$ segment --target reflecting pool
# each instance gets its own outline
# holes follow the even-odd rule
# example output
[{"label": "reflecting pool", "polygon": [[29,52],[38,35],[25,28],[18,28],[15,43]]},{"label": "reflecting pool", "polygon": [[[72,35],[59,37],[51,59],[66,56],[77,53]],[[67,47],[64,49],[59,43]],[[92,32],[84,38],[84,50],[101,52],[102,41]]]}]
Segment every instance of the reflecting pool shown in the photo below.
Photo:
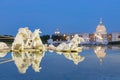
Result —
[{"label": "reflecting pool", "polygon": [[80,49],[79,53],[75,52],[59,52],[49,51],[49,50],[45,52],[34,52],[30,51],[20,52],[4,52],[6,51],[0,52],[0,80],[120,80],[120,51],[119,47],[105,47],[97,46],[95,47],[81,47],[81,51]]}]

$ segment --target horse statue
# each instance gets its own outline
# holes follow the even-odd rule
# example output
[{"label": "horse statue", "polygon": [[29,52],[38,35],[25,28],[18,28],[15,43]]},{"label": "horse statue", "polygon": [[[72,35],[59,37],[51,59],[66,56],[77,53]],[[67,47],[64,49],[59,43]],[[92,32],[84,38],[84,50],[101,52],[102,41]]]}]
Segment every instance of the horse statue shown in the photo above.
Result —
[{"label": "horse statue", "polygon": [[9,49],[8,45],[6,43],[2,42],[0,42],[0,50]]},{"label": "horse statue", "polygon": [[40,38],[39,32],[40,33],[42,32],[38,29],[34,29],[36,30],[32,33],[27,27],[25,28],[21,28],[19,29],[14,41],[12,44],[12,50],[19,50],[23,51],[25,49],[38,49],[45,50],[45,48]]},{"label": "horse statue", "polygon": [[62,43],[56,47],[56,50],[60,51],[63,50],[74,50],[78,51],[78,44],[81,44],[79,43],[84,42],[84,39],[80,37],[76,34],[73,38],[69,43],[65,43],[65,42]]},{"label": "horse statue", "polygon": [[16,49],[19,50],[23,50],[24,48],[25,43],[27,39],[31,36],[32,32],[27,28],[29,27],[24,27],[26,28],[21,28],[19,29],[17,34],[15,38],[13,43],[12,44],[12,50]]},{"label": "horse statue", "polygon": [[34,48],[38,48],[39,49],[43,44],[40,38],[39,32],[40,33],[42,33],[39,29],[35,29],[35,30],[32,35],[33,45]]}]

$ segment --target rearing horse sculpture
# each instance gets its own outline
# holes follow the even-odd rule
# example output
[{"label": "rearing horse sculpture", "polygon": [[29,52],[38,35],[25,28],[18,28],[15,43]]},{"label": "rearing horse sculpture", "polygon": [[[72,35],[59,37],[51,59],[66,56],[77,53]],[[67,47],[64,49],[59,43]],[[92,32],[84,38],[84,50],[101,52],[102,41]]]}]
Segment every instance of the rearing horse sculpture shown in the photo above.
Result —
[{"label": "rearing horse sculpture", "polygon": [[71,43],[64,43],[64,42],[57,46],[56,50],[60,51],[63,50],[78,50],[78,44],[81,44],[79,43],[84,42],[84,39],[80,37],[76,34],[70,42]]},{"label": "rearing horse sculpture", "polygon": [[13,43],[12,44],[12,50],[18,50],[31,49],[40,49],[45,50],[44,46],[40,38],[39,32],[40,33],[41,33],[39,29],[34,29],[36,30],[32,33],[28,28],[20,28],[17,34]]}]

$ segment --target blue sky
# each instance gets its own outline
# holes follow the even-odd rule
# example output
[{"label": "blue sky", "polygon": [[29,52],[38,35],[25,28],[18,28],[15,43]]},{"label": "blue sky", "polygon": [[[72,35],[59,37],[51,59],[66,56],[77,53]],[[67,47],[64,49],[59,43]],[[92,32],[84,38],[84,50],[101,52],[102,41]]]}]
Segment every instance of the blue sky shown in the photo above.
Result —
[{"label": "blue sky", "polygon": [[28,26],[32,31],[37,28],[40,28],[42,32],[42,34],[51,34],[57,29],[55,28],[59,28],[62,33],[85,33],[83,32],[90,33],[95,32],[96,27],[98,24],[101,17],[103,18],[103,23],[106,27],[108,32],[120,32],[120,0],[0,0],[0,34],[16,35],[18,28]]}]

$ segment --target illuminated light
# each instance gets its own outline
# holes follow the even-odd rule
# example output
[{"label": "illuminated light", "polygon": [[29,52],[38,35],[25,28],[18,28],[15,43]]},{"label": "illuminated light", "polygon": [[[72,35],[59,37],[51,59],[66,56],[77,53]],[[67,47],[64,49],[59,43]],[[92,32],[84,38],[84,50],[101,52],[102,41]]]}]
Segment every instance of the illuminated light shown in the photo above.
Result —
[{"label": "illuminated light", "polygon": [[100,46],[97,46],[94,50],[94,51],[96,55],[99,59],[100,60],[100,64],[102,64],[102,60],[106,55],[105,48]]},{"label": "illuminated light", "polygon": [[106,29],[102,22],[102,19],[100,19],[100,21],[96,29],[96,32],[94,34],[96,42],[100,43],[105,44],[107,43],[106,34],[107,34]]},{"label": "illuminated light", "polygon": [[60,34],[60,33],[59,29],[56,29],[55,34],[58,34],[56,35]]},{"label": "illuminated light", "polygon": [[103,24],[102,20],[101,18],[98,26],[97,25],[96,32],[99,33],[104,33],[102,34],[106,33],[106,29],[104,25]]},{"label": "illuminated light", "polygon": [[67,35],[64,34],[63,36],[65,37]]}]

